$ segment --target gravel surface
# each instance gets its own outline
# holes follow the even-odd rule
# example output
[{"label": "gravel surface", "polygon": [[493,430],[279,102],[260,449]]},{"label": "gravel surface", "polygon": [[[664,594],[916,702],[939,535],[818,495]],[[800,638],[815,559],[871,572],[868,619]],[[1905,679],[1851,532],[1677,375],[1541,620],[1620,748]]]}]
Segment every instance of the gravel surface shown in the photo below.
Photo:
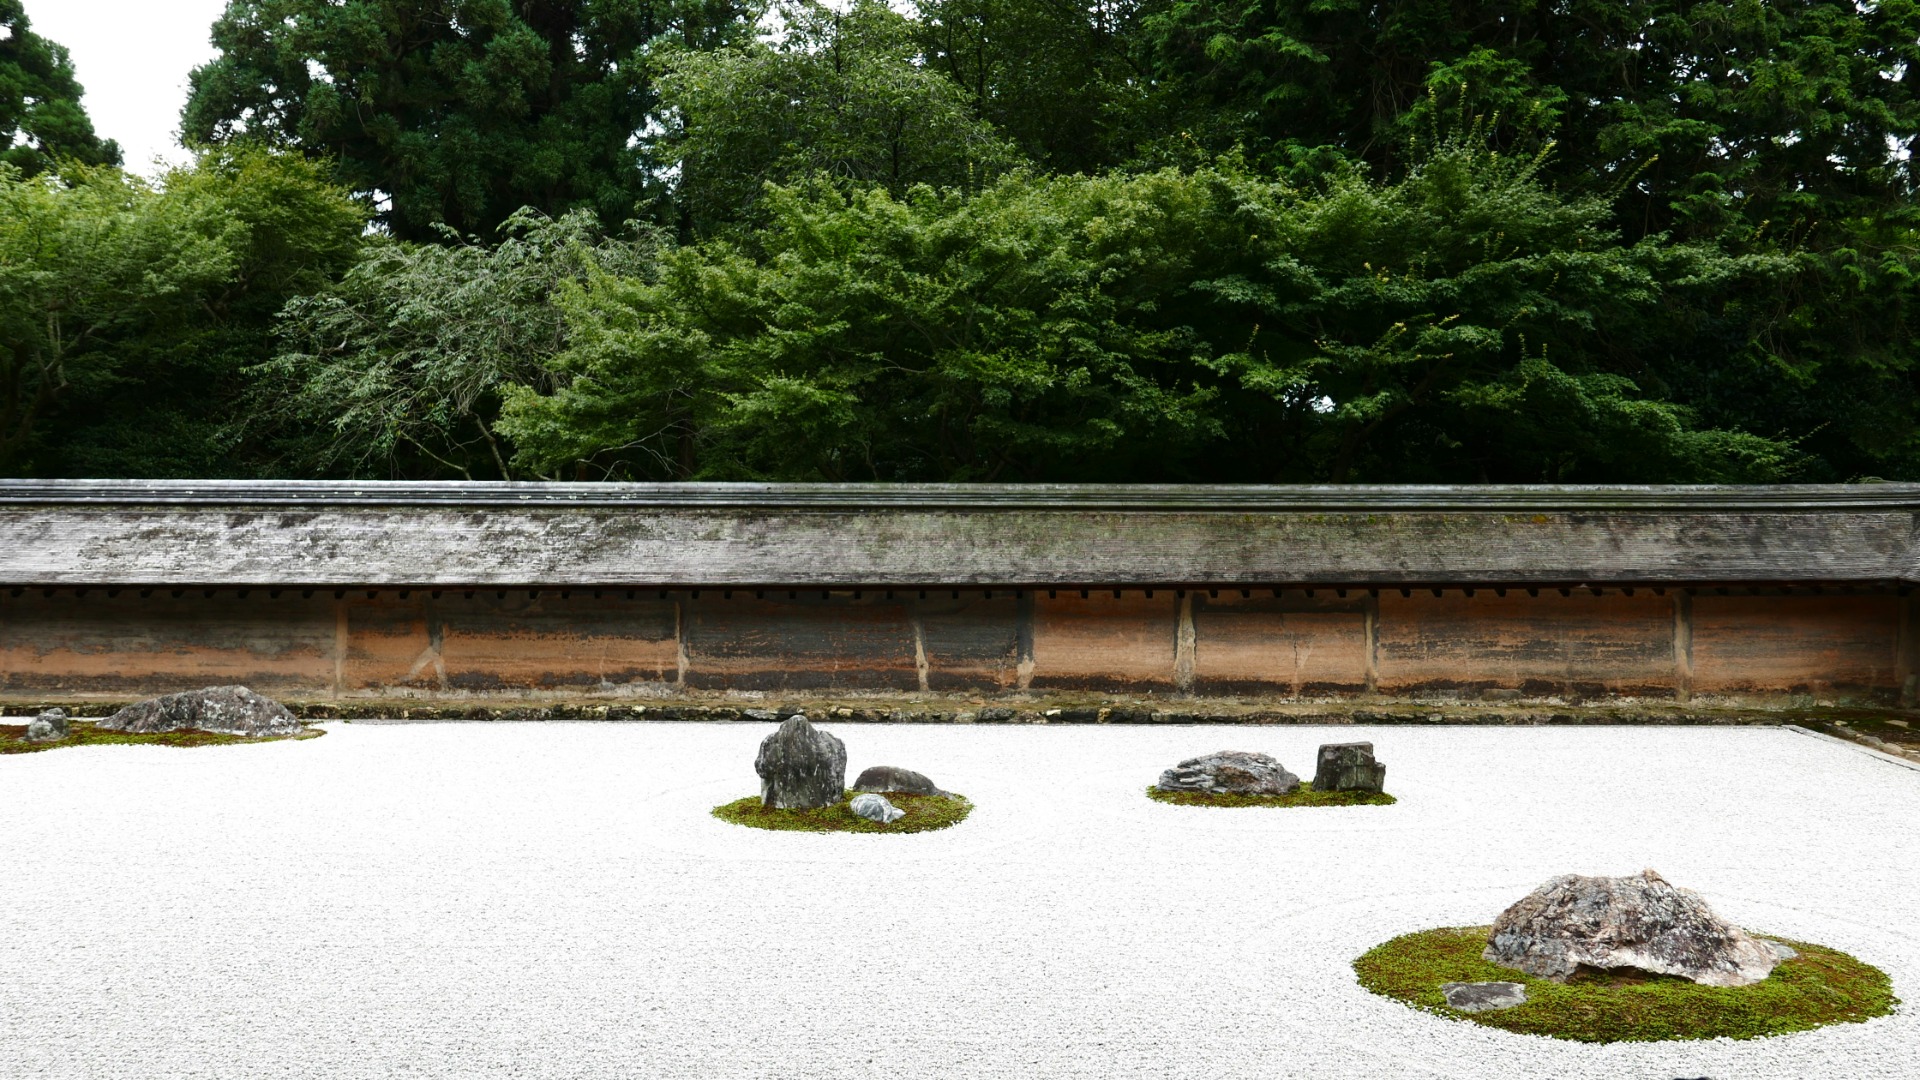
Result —
[{"label": "gravel surface", "polygon": [[[850,772],[879,763],[916,768],[978,804],[960,827],[917,835],[773,834],[722,824],[707,810],[757,788],[750,762],[770,724],[441,724],[406,726],[331,723],[321,740],[195,749],[110,745],[0,758],[0,1075],[79,1077],[910,1077],[1713,1078],[1920,1077],[1914,1006],[1888,1018],[1761,1041],[1592,1046],[1521,1036],[1425,1015],[1360,990],[1349,962],[1386,937],[1429,926],[1482,923],[1553,874],[1626,874],[1650,865],[1751,929],[1841,947],[1891,972],[1897,993],[1920,1003],[1920,775],[1834,743],[1771,728],[1093,728],[821,725],[847,740]],[[1268,752],[1299,772],[1320,741],[1374,740],[1398,806],[1275,810],[1187,808],[1149,802],[1141,791],[1169,764],[1223,747]]]}]

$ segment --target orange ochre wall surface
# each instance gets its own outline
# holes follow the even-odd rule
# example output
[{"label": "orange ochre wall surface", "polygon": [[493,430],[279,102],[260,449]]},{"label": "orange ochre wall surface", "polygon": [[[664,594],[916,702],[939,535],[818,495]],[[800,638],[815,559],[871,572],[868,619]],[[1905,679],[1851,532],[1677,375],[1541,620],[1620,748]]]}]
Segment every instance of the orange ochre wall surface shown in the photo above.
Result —
[{"label": "orange ochre wall surface", "polygon": [[410,695],[651,694],[664,691],[1151,692],[1282,699],[1472,697],[1491,691],[1573,699],[1809,696],[1838,702],[1891,703],[1913,696],[1910,600],[1888,591],[1694,589],[870,590],[217,590],[35,589],[0,590],[0,693],[137,696],[231,681],[292,698]]}]

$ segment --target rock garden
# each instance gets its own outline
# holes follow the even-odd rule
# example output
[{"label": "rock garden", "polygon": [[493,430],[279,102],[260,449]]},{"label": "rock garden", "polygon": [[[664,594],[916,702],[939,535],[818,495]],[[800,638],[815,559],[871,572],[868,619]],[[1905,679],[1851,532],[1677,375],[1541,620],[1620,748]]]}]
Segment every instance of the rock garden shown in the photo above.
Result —
[{"label": "rock garden", "polygon": [[965,820],[973,806],[964,796],[942,790],[920,772],[893,766],[872,766],[861,772],[850,789],[846,786],[847,750],[841,738],[813,726],[804,715],[794,715],[761,742],[753,767],[761,779],[761,793],[724,804],[713,809],[715,817],[735,824],[774,831],[881,833],[913,833],[944,829]]},{"label": "rock garden", "polygon": [[1384,791],[1385,765],[1375,759],[1370,741],[1321,745],[1314,778],[1309,784],[1267,754],[1242,751],[1223,751],[1185,760],[1163,772],[1158,782],[1147,789],[1149,799],[1178,806],[1247,807],[1303,807],[1389,805],[1398,801]]},{"label": "rock garden", "polygon": [[1651,869],[1623,878],[1566,875],[1552,879],[1505,910],[1490,927],[1440,928],[1398,937],[1367,952],[1353,964],[1360,983],[1369,990],[1435,1013],[1511,1031],[1588,1042],[1764,1037],[1888,1015],[1896,1003],[1887,974],[1845,953],[1805,942],[1759,937],[1720,918],[1698,894],[1672,885]]},{"label": "rock garden", "polygon": [[163,696],[136,703],[94,722],[69,717],[63,708],[46,709],[24,724],[0,724],[0,754],[17,754],[88,745],[152,745],[187,747],[249,743],[317,737],[323,732],[306,726],[280,704],[243,686],[221,686]]}]

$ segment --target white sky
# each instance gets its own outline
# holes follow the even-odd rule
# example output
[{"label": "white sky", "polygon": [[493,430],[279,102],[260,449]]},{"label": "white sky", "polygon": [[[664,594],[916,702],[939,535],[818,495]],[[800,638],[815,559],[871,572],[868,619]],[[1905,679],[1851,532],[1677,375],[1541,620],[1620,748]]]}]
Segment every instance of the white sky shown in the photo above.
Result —
[{"label": "white sky", "polygon": [[129,171],[146,173],[155,155],[177,162],[186,158],[176,143],[180,112],[186,100],[188,72],[214,57],[208,31],[225,8],[227,0],[25,0],[26,15],[35,32],[69,48],[84,95],[83,102],[99,135],[119,141]]}]

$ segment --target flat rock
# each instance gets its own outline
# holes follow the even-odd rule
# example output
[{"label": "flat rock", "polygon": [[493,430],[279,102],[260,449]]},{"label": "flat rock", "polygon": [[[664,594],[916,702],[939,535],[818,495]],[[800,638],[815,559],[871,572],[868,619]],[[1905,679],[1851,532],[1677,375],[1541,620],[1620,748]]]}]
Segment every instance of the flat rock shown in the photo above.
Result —
[{"label": "flat rock", "polygon": [[893,792],[920,795],[942,795],[946,794],[926,776],[913,770],[891,766],[873,766],[862,771],[852,786],[852,790],[858,792]]},{"label": "flat rock", "polygon": [[895,806],[882,795],[873,793],[866,793],[855,796],[850,802],[849,808],[856,816],[883,824],[890,823],[905,816],[905,811]]},{"label": "flat rock", "polygon": [[1448,1006],[1464,1012],[1478,1012],[1500,1010],[1524,1004],[1527,1000],[1524,984],[1515,982],[1446,982],[1441,988]]},{"label": "flat rock", "polygon": [[209,732],[254,737],[291,735],[302,730],[301,724],[283,705],[238,685],[214,687],[151,699],[123,708],[98,724],[99,729],[138,733],[156,733],[191,729]]},{"label": "flat rock", "polygon": [[1221,751],[1184,761],[1162,773],[1157,786],[1163,791],[1188,791],[1215,794],[1281,795],[1296,791],[1302,781],[1269,755],[1239,751]]},{"label": "flat rock", "polygon": [[1762,938],[1758,939],[1772,951],[1778,961],[1797,959],[1800,955],[1797,950],[1786,944],[1775,940]]},{"label": "flat rock", "polygon": [[1771,946],[1718,917],[1697,893],[1671,885],[1649,868],[1638,875],[1619,877],[1558,876],[1500,914],[1482,956],[1489,962],[1560,982],[1583,967],[1606,970],[1627,969],[1683,977],[1708,986],[1743,986],[1764,980],[1779,960]]},{"label": "flat rock", "polygon": [[846,749],[841,739],[813,727],[804,715],[793,715],[762,741],[755,760],[755,769],[762,781],[763,806],[781,809],[808,809],[831,805],[840,799],[845,789]]},{"label": "flat rock", "polygon": [[1313,787],[1315,791],[1349,791],[1379,793],[1383,791],[1385,766],[1374,759],[1373,746],[1369,741],[1352,743],[1324,744],[1319,747]]}]

